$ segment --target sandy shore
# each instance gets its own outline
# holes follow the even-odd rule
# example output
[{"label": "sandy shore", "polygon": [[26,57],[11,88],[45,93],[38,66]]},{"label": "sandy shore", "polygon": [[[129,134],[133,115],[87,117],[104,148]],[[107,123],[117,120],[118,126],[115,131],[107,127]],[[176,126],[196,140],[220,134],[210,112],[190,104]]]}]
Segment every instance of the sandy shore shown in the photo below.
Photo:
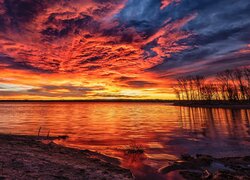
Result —
[{"label": "sandy shore", "polygon": [[4,135],[0,134],[0,179],[134,179],[133,176],[129,170],[119,167],[119,160],[105,156],[104,155],[86,150],[80,150],[64,147],[56,144],[50,141],[59,137],[51,137],[47,144],[41,141],[48,138],[42,137],[11,135]]}]

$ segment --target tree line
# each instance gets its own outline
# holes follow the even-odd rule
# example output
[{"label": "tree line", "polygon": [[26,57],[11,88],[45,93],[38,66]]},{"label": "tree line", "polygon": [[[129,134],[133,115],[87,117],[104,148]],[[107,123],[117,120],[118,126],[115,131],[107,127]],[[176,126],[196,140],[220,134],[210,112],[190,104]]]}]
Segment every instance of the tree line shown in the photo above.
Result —
[{"label": "tree line", "polygon": [[214,82],[209,81],[205,76],[198,75],[194,76],[179,77],[175,80],[177,81],[173,88],[176,95],[179,100],[227,100],[231,101],[250,100],[250,68],[245,68],[241,69],[236,69],[226,70],[222,72],[216,74]]}]

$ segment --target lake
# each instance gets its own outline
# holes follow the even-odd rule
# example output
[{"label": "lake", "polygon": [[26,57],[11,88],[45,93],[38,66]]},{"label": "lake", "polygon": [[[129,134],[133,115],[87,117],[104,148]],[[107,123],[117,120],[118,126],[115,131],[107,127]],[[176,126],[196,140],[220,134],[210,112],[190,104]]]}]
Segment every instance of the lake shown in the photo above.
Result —
[{"label": "lake", "polygon": [[[58,141],[56,142],[66,146],[97,151],[107,155],[119,158],[122,166],[131,169],[138,179],[163,179],[172,176],[178,179],[175,175],[169,174],[164,176],[157,173],[157,169],[167,165],[169,161],[174,160],[182,154],[188,153],[194,155],[198,153],[205,154],[209,154],[217,157],[250,155],[250,110],[239,109],[199,108],[180,107],[165,103],[128,103],[124,102],[120,103],[107,102],[103,103],[99,102],[45,102],[39,103],[35,102],[29,103],[0,103],[0,133],[25,134],[37,135],[41,126],[41,135],[47,135],[49,131],[51,136],[56,135],[67,135],[71,138],[65,141]],[[124,149],[138,146],[145,149],[145,153],[140,155],[128,155],[124,153]]]}]

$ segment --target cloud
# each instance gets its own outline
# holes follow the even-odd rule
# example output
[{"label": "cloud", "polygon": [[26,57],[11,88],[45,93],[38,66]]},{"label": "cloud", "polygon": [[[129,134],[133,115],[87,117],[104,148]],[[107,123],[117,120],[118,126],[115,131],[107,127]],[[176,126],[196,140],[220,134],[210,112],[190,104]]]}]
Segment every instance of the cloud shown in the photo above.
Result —
[{"label": "cloud", "polygon": [[[152,12],[158,12],[154,18],[156,18],[161,15],[161,2],[155,3],[151,1],[144,1],[143,8],[136,19],[154,26],[149,26],[151,33],[147,33],[147,28],[138,30],[143,23],[137,22],[129,14],[134,12],[134,9],[130,10],[131,4],[133,8],[137,8],[143,4],[138,1],[130,1],[126,3],[126,1],[94,1],[90,0],[86,1],[71,1],[61,0],[56,2],[44,1],[33,1],[27,0],[17,1],[13,0],[9,1],[5,0],[1,8],[4,9],[3,16],[6,21],[4,29],[7,29],[2,33],[1,46],[1,53],[13,58],[16,63],[24,63],[42,71],[47,71],[56,73],[65,72],[80,72],[87,71],[91,65],[95,67],[102,64],[103,69],[110,68],[120,73],[135,65],[142,71],[155,65],[162,61],[164,57],[187,48],[184,44],[178,47],[178,41],[189,37],[188,32],[183,32],[179,29],[191,19],[188,17],[173,23],[173,27],[169,24],[164,24],[166,19],[162,19],[155,24],[150,22],[154,19],[148,16],[144,20],[140,20],[145,13],[145,9],[149,8],[151,4],[154,4]],[[150,56],[154,51],[155,57]],[[13,30],[14,25],[18,30]],[[172,43],[163,44],[168,41]],[[28,7],[24,11],[24,7]],[[91,71],[95,70],[91,67]]]},{"label": "cloud", "polygon": [[128,81],[127,84],[128,85],[131,87],[136,88],[143,88],[150,87],[154,87],[157,85],[155,83],[144,81]]},{"label": "cloud", "polygon": [[[174,53],[171,57],[166,58],[164,62],[150,69],[156,72],[165,74],[164,77],[171,76],[178,76],[180,73],[184,75],[187,74],[200,74],[205,73],[211,75],[215,73],[215,69],[221,71],[227,68],[231,68],[249,65],[248,56],[243,57],[238,52],[247,47],[250,42],[248,33],[250,29],[250,22],[249,18],[250,3],[242,0],[238,1],[227,1],[223,0],[217,1],[198,1],[192,2],[187,0],[183,0],[179,5],[171,8],[173,10],[168,14],[178,19],[192,11],[197,12],[197,17],[185,25],[183,29],[187,31],[192,31],[194,35],[193,38],[187,39],[185,40],[188,45],[193,48],[178,53]],[[189,70],[184,70],[189,67]]]},{"label": "cloud", "polygon": [[[13,58],[5,55],[1,55],[0,53],[0,69],[2,69],[2,70],[6,68],[14,69],[19,70],[24,70],[36,72],[45,73],[49,73],[49,71],[45,70],[43,70],[34,66],[29,65],[29,64],[24,61],[15,61],[17,60]],[[51,62],[51,66],[53,65]]]},{"label": "cloud", "polygon": [[0,91],[1,93],[6,92],[16,92],[30,90],[34,87],[30,86],[20,85],[10,84],[4,83],[0,83]]},{"label": "cloud", "polygon": [[[40,89],[28,93],[50,96],[48,92],[52,90],[38,83],[39,81],[51,86],[50,81],[56,82],[57,77],[61,81],[58,85],[64,86],[64,82],[74,78],[75,84],[79,81],[84,82],[84,85],[93,86],[100,84],[107,87],[113,96],[117,96],[112,91],[117,91],[120,97],[122,90],[137,89],[145,90],[149,88],[168,88],[173,78],[180,75],[197,74],[204,74],[211,75],[226,68],[245,66],[249,65],[250,2],[243,0],[220,0],[216,1],[208,0],[118,0],[57,0],[0,0],[0,68],[3,72],[0,78],[4,78],[8,75],[19,74],[15,78],[16,84],[35,85]],[[64,87],[68,92],[65,96],[78,95],[78,84],[69,88]],[[100,90],[97,94],[111,94],[106,90]],[[32,74],[36,79],[22,81],[21,77],[28,80]],[[151,92],[157,94],[161,89]]]},{"label": "cloud", "polygon": [[88,87],[69,85],[62,85],[58,86],[50,85],[38,87],[26,86],[22,85],[8,84],[1,84],[0,82],[0,89],[1,95],[8,96],[16,96],[17,94],[16,95],[17,91],[19,96],[23,96],[23,95],[27,96],[54,97],[60,97],[65,98],[69,97],[74,98],[74,97],[78,98],[82,98],[91,93],[97,91],[103,90],[103,88],[99,87]]}]

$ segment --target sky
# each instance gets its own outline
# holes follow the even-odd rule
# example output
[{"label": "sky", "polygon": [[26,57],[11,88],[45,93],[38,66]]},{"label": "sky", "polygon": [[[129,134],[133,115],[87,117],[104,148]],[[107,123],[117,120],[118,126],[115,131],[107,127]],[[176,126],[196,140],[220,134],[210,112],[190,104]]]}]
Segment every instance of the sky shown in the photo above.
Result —
[{"label": "sky", "polygon": [[175,82],[175,77],[191,75],[204,75],[210,77],[223,70],[233,68],[245,67],[250,65],[250,0],[244,0],[99,0],[0,0],[0,99],[147,99],[174,99],[175,96],[171,88]]}]

